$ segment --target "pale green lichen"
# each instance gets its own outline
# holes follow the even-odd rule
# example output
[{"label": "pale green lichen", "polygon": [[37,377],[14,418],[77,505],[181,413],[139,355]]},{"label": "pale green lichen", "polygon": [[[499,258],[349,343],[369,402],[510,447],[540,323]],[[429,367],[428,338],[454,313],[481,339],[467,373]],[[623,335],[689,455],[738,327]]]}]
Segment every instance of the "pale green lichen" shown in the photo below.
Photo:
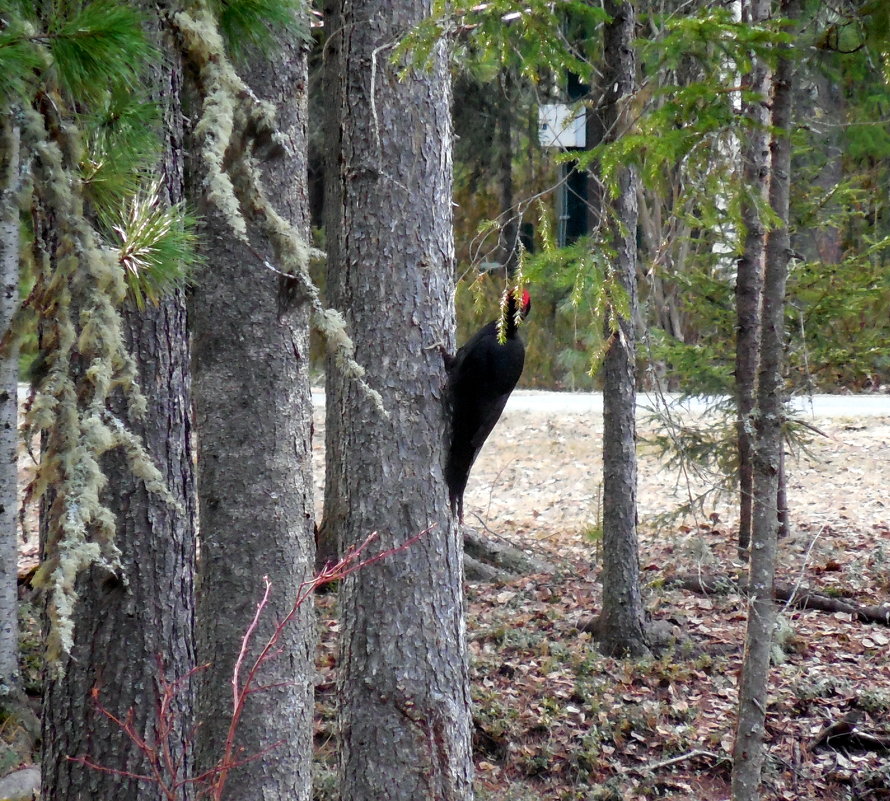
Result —
[{"label": "pale green lichen", "polygon": [[198,0],[189,9],[171,16],[182,37],[186,56],[198,73],[204,99],[201,115],[194,132],[201,143],[207,197],[221,212],[235,235],[251,248],[245,215],[257,226],[272,246],[278,265],[273,271],[293,278],[311,309],[311,324],[325,341],[335,367],[357,382],[382,416],[387,416],[381,395],[366,383],[364,369],[355,361],[353,344],[341,315],[325,308],[308,271],[310,260],[322,254],[311,248],[306,239],[278,213],[265,195],[259,170],[251,154],[252,142],[243,140],[249,130],[254,137],[269,137],[281,143],[276,125],[274,108],[269,102],[259,100],[237,74],[228,58],[213,15],[203,0]]},{"label": "pale green lichen", "polygon": [[173,15],[173,21],[181,33],[185,47],[192,61],[200,69],[204,96],[201,116],[193,132],[201,144],[201,156],[205,171],[204,183],[208,198],[222,213],[238,238],[246,241],[247,235],[246,224],[230,178],[224,167],[227,152],[232,139],[238,94],[246,88],[225,58],[224,45],[211,13],[203,4],[197,4],[190,13],[180,12]]},{"label": "pale green lichen", "polygon": [[32,500],[45,499],[44,558],[34,583],[47,591],[47,660],[56,675],[63,669],[63,658],[73,646],[77,577],[93,564],[120,575],[119,551],[114,543],[116,520],[101,496],[108,481],[101,464],[102,455],[120,447],[133,474],[144,482],[148,490],[174,501],[139,439],[107,410],[110,394],[120,387],[133,416],[144,412],[147,403],[136,382],[136,362],[125,346],[120,307],[126,296],[126,284],[117,254],[103,245],[84,212],[77,166],[81,150],[76,129],[61,123],[51,137],[46,121],[37,113],[29,110],[22,134],[33,156],[30,190],[35,194],[35,242],[38,250],[36,283],[30,302],[41,318],[42,367],[34,379],[34,398],[25,424],[28,441],[41,434],[40,458],[30,490]]},{"label": "pale green lichen", "polygon": [[[46,639],[45,650],[47,662],[58,673],[64,657],[72,649],[74,630],[74,606],[77,597],[76,581],[80,573],[94,564],[105,562],[100,546],[84,539],[70,538],[59,543],[55,556],[45,561],[33,580],[34,586],[47,591],[47,616],[51,623]],[[76,521],[78,517],[75,513],[69,518]]]},{"label": "pale green lichen", "polygon": [[[108,408],[109,395],[121,389],[131,418],[143,415],[148,404],[137,384],[136,362],[125,346],[119,309],[128,289],[119,251],[105,246],[85,213],[79,165],[87,161],[77,129],[60,106],[48,109],[46,117],[34,110],[27,110],[22,128],[23,145],[33,156],[26,186],[35,200],[35,286],[28,304],[40,316],[42,358],[27,423],[28,440],[41,434],[41,456],[31,488],[32,499],[45,499],[44,559],[34,582],[48,591],[48,656],[51,669],[58,673],[73,644],[77,578],[90,565],[114,572],[124,580],[114,539],[116,520],[101,498],[108,479],[102,469],[102,455],[121,448],[131,472],[151,491],[174,503],[159,471],[136,436]],[[342,315],[324,306],[308,272],[310,259],[319,255],[296,230],[274,210],[264,193],[252,152],[255,137],[284,145],[276,128],[273,106],[257,99],[232,68],[209,6],[201,0],[171,18],[181,34],[185,55],[198,75],[204,102],[195,131],[205,172],[205,190],[210,201],[220,209],[235,236],[249,245],[248,220],[270,241],[280,267],[272,268],[293,278],[310,308],[313,325],[323,334],[335,366],[357,382],[385,415],[381,396],[366,384]]]},{"label": "pale green lichen", "polygon": [[161,473],[152,461],[144,449],[139,438],[130,431],[119,418],[106,411],[103,414],[103,421],[106,429],[113,438],[114,447],[121,447],[127,458],[130,471],[143,482],[147,490],[165,499],[167,503],[178,511],[182,511],[181,506],[170,493]]}]

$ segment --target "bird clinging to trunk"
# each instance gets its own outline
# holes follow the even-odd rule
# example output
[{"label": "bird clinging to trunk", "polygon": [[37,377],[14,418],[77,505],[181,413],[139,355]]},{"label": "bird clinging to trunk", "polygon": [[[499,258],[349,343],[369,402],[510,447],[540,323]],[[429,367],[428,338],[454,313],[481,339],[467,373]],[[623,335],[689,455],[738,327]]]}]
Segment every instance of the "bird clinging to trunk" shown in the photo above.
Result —
[{"label": "bird clinging to trunk", "polygon": [[[487,323],[463,345],[454,357],[445,355],[451,411],[451,439],[445,474],[452,512],[463,521],[463,497],[470,470],[482,446],[498,420],[523,370],[525,353],[523,343],[518,334],[518,322],[527,316],[532,305],[528,290],[523,290],[519,307],[515,291],[507,291],[505,316]],[[503,342],[499,342],[499,328],[503,333]]]}]

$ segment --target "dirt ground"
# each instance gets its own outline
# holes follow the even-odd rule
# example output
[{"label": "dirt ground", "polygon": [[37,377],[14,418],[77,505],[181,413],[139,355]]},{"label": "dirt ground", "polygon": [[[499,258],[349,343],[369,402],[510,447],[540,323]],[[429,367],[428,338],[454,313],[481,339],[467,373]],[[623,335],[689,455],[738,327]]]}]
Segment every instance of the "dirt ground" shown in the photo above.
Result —
[{"label": "dirt ground", "polygon": [[[509,405],[473,467],[465,498],[467,524],[487,529],[523,548],[544,548],[550,556],[589,558],[592,550],[588,533],[599,526],[602,477],[602,415],[595,411],[584,414],[537,410],[512,411]],[[805,416],[804,420],[816,430],[804,429],[808,442],[787,457],[788,499],[794,539],[818,536],[809,558],[837,549],[844,550],[845,535],[886,531],[890,516],[890,417],[824,418]],[[686,472],[667,463],[651,442],[657,428],[650,415],[642,414],[638,426],[638,504],[642,557],[645,562],[647,545],[669,545],[673,548],[694,547],[700,524],[713,527],[712,514],[720,515],[716,526],[730,538],[738,522],[733,497],[714,492],[703,505],[702,513],[669,524],[662,520],[691,499],[719,485],[719,476]],[[316,410],[314,446],[317,501],[323,496],[324,410]],[[673,418],[676,425],[696,425],[696,416],[686,414]]]},{"label": "dirt ground", "polygon": [[[633,663],[601,657],[584,626],[599,609],[599,538],[602,414],[507,409],[473,469],[466,496],[467,523],[545,557],[557,567],[555,574],[523,576],[505,584],[467,584],[469,642],[473,691],[477,798],[481,801],[630,801],[653,798],[711,801],[728,799],[733,726],[745,619],[745,600],[736,587],[704,596],[671,586],[671,577],[695,572],[738,578],[743,567],[734,548],[736,521],[731,497],[708,498],[696,514],[672,519],[665,515],[715,484],[717,477],[691,474],[671,465],[647,442],[655,427],[643,418],[639,425],[639,541],[648,615],[673,635],[669,645],[648,659]],[[854,743],[835,749],[819,741],[824,727],[856,718],[856,731],[879,738],[890,736],[890,627],[864,624],[849,615],[785,607],[770,687],[764,798],[770,801],[877,801],[890,798],[890,747],[878,752]],[[780,577],[865,606],[890,602],[890,416],[810,419],[810,442],[787,458],[791,535],[781,543]],[[318,662],[317,801],[333,801],[333,766],[336,760],[333,706],[336,668],[336,596],[318,598],[321,639]],[[315,413],[315,462],[319,508],[323,475],[324,413]],[[35,561],[36,537],[23,547],[23,565]]]},{"label": "dirt ground", "polygon": [[[542,416],[531,412],[507,413],[474,467],[466,501],[471,514],[478,514],[490,528],[518,539],[549,543],[561,551],[566,546],[585,545],[583,533],[598,522],[602,477],[601,440],[603,420],[598,415]],[[810,531],[829,526],[840,539],[846,531],[870,531],[888,522],[888,489],[890,485],[890,418],[860,420],[814,420],[825,437],[813,433],[806,452],[788,460],[788,498],[794,529]],[[667,536],[674,541],[678,531],[652,524],[654,520],[718,483],[718,476],[692,476],[668,465],[645,440],[653,434],[653,424],[644,420],[639,427],[638,508],[643,542]],[[733,499],[716,497],[703,508],[707,514],[719,513],[721,526],[729,532],[737,525]],[[701,516],[684,521],[693,525],[709,519]]]},{"label": "dirt ground", "polygon": [[[631,663],[601,657],[583,626],[599,610],[599,526],[602,414],[508,410],[474,466],[466,497],[467,523],[545,557],[558,566],[556,575],[527,576],[505,584],[468,584],[468,626],[472,667],[478,799],[504,801],[541,799],[626,801],[648,798],[718,801],[729,798],[730,757],[745,620],[745,600],[737,589],[704,597],[669,585],[678,574],[705,573],[738,578],[743,568],[734,546],[737,522],[731,497],[707,499],[698,514],[671,520],[664,515],[715,484],[714,476],[694,476],[669,465],[647,441],[655,427],[644,419],[639,425],[639,540],[647,608],[652,619],[676,634],[675,643],[649,660]],[[858,731],[885,737],[890,733],[890,627],[859,623],[850,614],[783,608],[768,708],[764,799],[873,801],[890,798],[890,756],[860,747],[829,748],[818,742],[824,727],[859,715]],[[787,457],[791,535],[780,543],[780,579],[863,605],[890,602],[890,416],[858,419],[808,418],[810,442]],[[320,687],[333,687],[337,649],[332,635],[323,637]],[[333,745],[330,700],[319,694],[318,742]],[[323,601],[320,612],[330,631],[335,630],[333,601]],[[323,415],[316,415],[316,458],[322,459]],[[320,763],[334,759],[321,748]]]}]

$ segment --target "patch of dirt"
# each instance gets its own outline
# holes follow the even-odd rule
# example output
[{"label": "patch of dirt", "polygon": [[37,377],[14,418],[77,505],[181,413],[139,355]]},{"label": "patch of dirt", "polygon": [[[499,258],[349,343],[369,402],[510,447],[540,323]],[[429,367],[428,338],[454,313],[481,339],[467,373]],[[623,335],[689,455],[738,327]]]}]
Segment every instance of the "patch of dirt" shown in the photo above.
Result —
[{"label": "patch of dirt", "polygon": [[[581,545],[589,553],[585,532],[598,526],[602,484],[601,415],[565,415],[507,411],[483,449],[471,475],[466,496],[466,512],[500,534],[514,536],[518,542],[551,543],[560,550]],[[890,418],[865,418],[859,421],[818,419],[813,424],[827,436],[813,435],[805,450],[787,458],[788,498],[793,527],[807,540],[822,529],[833,534],[816,543],[818,553],[845,547],[847,532],[871,532],[890,522]],[[676,548],[693,541],[700,526],[710,525],[713,512],[719,515],[718,527],[731,538],[738,520],[733,497],[716,498],[706,505],[704,514],[683,521],[680,527],[653,526],[651,522],[716,484],[719,477],[687,476],[681,470],[668,468],[651,447],[642,444],[639,449],[638,476],[638,504],[643,560],[647,545],[669,544]],[[641,441],[654,434],[652,425],[642,421],[637,432]]]}]

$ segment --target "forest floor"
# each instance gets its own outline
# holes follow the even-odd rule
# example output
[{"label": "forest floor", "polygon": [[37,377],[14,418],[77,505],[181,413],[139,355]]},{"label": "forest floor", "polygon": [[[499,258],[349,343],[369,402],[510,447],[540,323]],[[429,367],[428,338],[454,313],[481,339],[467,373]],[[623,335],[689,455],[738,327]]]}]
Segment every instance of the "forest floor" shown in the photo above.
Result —
[{"label": "forest floor", "polygon": [[[651,660],[625,661],[602,657],[583,628],[600,609],[599,489],[601,481],[602,414],[508,409],[474,467],[466,498],[467,524],[550,560],[558,569],[554,575],[529,575],[501,584],[468,583],[468,627],[474,705],[477,798],[481,801],[684,799],[690,801],[722,801],[729,798],[730,759],[745,622],[745,599],[732,583],[744,571],[735,546],[737,522],[730,497],[706,497],[698,513],[672,519],[669,513],[716,484],[709,474],[694,475],[673,466],[649,443],[657,427],[643,416],[639,426],[639,541],[647,611],[667,640]],[[851,614],[784,607],[770,686],[764,800],[876,801],[890,796],[890,627],[860,622]],[[864,606],[890,602],[890,417],[804,418],[821,433],[805,428],[809,443],[787,458],[791,534],[780,544],[779,580]],[[336,666],[334,598],[323,596],[320,605],[322,640],[316,732],[321,749],[319,799],[326,799],[325,782],[335,750],[331,705]],[[705,595],[672,586],[672,578],[688,576],[723,576],[724,587]],[[819,738],[825,727],[838,723],[838,734],[854,727],[857,736]],[[316,415],[316,457],[320,459],[324,416]],[[695,417],[674,419],[675,431],[690,433]],[[713,418],[705,421],[711,432],[719,427]]]},{"label": "forest floor", "polygon": [[[695,513],[672,517],[670,513],[719,483],[714,476],[674,466],[651,442],[657,426],[643,414],[639,424],[639,541],[646,607],[662,643],[652,659],[625,661],[602,657],[584,627],[599,612],[601,457],[602,416],[599,410],[512,402],[475,465],[466,497],[466,520],[475,529],[547,559],[557,570],[493,584],[467,583],[468,627],[473,699],[477,798],[481,801],[629,801],[654,798],[711,801],[728,800],[733,724],[745,621],[745,599],[736,587],[744,568],[734,545],[737,524],[731,497],[706,495]],[[852,613],[805,610],[784,606],[768,707],[764,801],[878,801],[890,797],[890,627],[859,622]],[[787,463],[791,533],[780,545],[779,579],[793,587],[819,589],[828,597],[868,606],[890,601],[890,416],[840,417],[808,417],[806,449],[796,448]],[[318,745],[316,801],[331,801],[336,753],[333,712],[336,663],[336,595],[318,597],[320,632],[316,741]],[[324,413],[315,410],[315,475],[323,477]],[[707,595],[673,585],[676,578],[722,577]],[[674,418],[673,433],[688,435],[703,421],[699,413]],[[36,536],[23,546],[22,569],[36,562]],[[704,418],[704,427],[712,433],[720,428],[713,418]],[[834,739],[824,737],[825,727],[836,724]]]}]

